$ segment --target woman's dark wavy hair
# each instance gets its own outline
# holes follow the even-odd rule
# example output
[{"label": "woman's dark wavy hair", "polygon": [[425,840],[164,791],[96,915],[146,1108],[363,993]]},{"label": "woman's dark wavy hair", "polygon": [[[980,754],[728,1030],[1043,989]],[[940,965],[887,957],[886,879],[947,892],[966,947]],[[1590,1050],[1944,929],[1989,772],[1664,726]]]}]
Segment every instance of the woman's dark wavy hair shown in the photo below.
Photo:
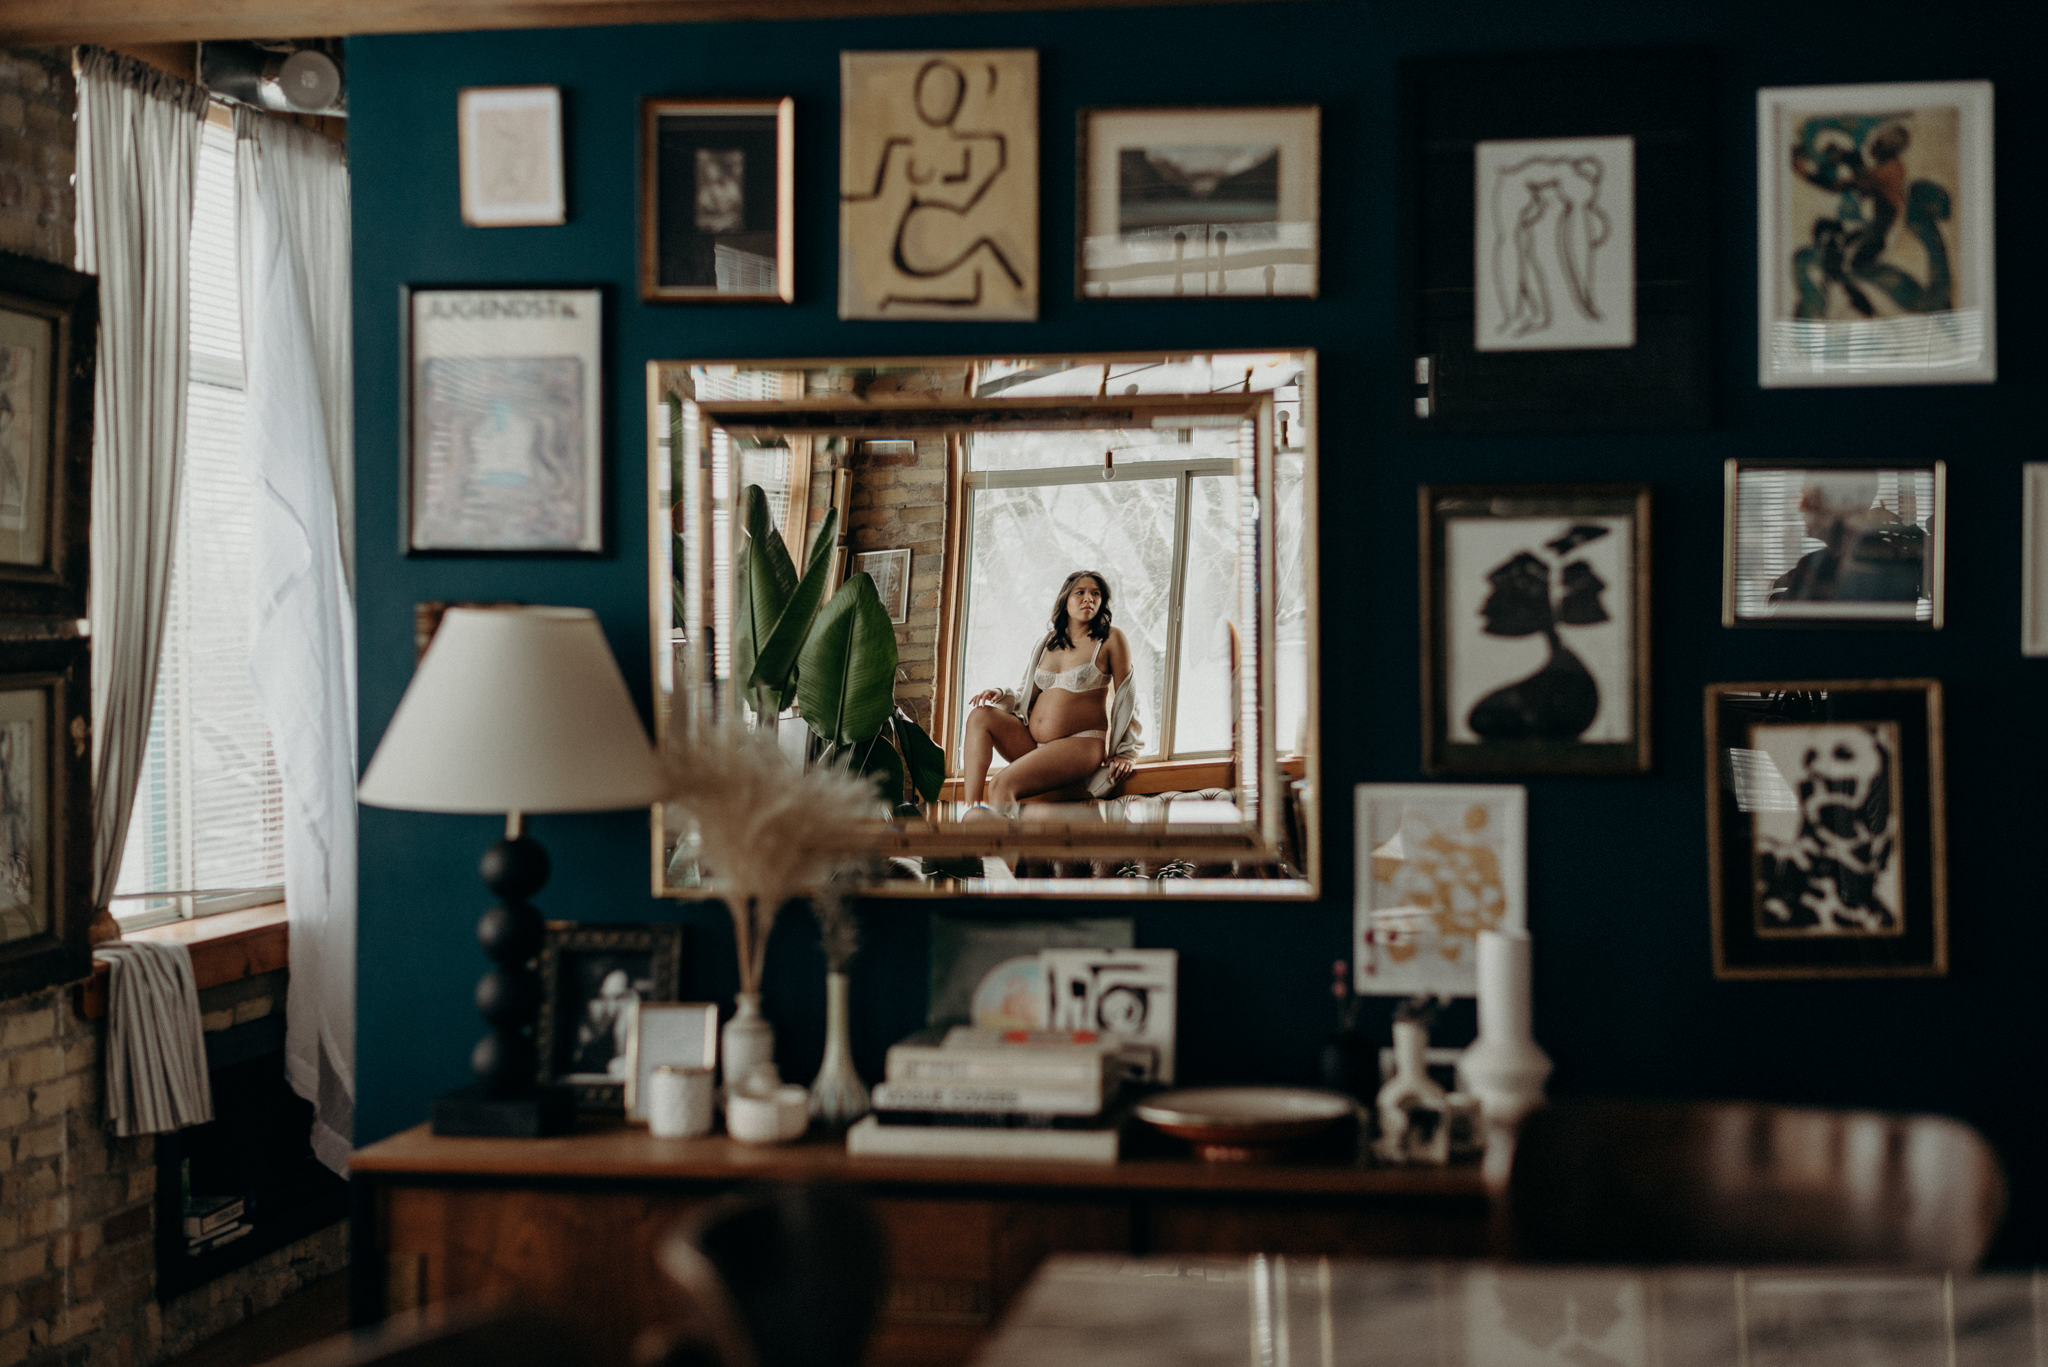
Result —
[{"label": "woman's dark wavy hair", "polygon": [[1077,582],[1084,578],[1093,579],[1101,591],[1101,608],[1089,627],[1089,638],[1099,641],[1107,639],[1112,625],[1111,601],[1112,593],[1108,580],[1099,572],[1091,570],[1077,570],[1066,577],[1059,590],[1050,618],[1052,630],[1048,648],[1071,649],[1074,644],[1069,635],[1068,597]]}]

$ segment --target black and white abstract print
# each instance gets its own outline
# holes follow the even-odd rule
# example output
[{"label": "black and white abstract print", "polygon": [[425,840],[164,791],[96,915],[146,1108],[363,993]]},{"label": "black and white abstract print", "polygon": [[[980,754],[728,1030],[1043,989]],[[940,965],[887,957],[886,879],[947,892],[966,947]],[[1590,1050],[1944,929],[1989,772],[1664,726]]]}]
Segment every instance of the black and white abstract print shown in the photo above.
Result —
[{"label": "black and white abstract print", "polygon": [[1633,138],[1602,137],[1478,142],[1475,153],[1475,346],[1478,351],[1555,350],[1632,347],[1635,343],[1635,239]]},{"label": "black and white abstract print", "polygon": [[1745,780],[1739,786],[1741,803],[1751,810],[1755,932],[1761,936],[1895,936],[1903,933],[1900,743],[1899,728],[1893,721],[1807,724],[1755,724],[1750,727]]}]

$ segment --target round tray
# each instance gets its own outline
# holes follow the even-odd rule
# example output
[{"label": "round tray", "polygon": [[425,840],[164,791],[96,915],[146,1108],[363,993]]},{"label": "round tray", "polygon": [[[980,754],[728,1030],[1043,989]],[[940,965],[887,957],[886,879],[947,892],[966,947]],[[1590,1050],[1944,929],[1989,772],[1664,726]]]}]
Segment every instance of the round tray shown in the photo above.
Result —
[{"label": "round tray", "polygon": [[1164,1132],[1191,1142],[1197,1155],[1209,1161],[1250,1162],[1271,1160],[1288,1144],[1318,1134],[1355,1112],[1353,1099],[1336,1092],[1281,1086],[1229,1086],[1180,1089],[1157,1094],[1134,1107],[1134,1115]]}]

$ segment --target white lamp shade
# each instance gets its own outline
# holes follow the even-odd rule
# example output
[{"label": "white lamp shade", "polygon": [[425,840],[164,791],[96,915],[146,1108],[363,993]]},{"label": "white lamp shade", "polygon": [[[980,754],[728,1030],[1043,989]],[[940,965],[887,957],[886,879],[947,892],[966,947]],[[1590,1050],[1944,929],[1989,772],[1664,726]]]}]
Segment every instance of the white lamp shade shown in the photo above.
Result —
[{"label": "white lamp shade", "polygon": [[474,813],[593,811],[648,805],[661,794],[662,772],[593,613],[583,608],[452,608],[446,613],[358,787],[362,803],[410,810]]}]

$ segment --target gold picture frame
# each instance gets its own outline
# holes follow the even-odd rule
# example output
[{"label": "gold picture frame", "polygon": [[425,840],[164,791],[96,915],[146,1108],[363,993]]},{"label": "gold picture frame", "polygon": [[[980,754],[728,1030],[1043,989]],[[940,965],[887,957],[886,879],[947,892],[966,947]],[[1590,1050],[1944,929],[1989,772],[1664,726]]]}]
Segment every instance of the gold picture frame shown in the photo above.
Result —
[{"label": "gold picture frame", "polygon": [[648,99],[642,102],[640,210],[640,294],[643,302],[794,303],[794,99],[786,97],[748,100]]}]

